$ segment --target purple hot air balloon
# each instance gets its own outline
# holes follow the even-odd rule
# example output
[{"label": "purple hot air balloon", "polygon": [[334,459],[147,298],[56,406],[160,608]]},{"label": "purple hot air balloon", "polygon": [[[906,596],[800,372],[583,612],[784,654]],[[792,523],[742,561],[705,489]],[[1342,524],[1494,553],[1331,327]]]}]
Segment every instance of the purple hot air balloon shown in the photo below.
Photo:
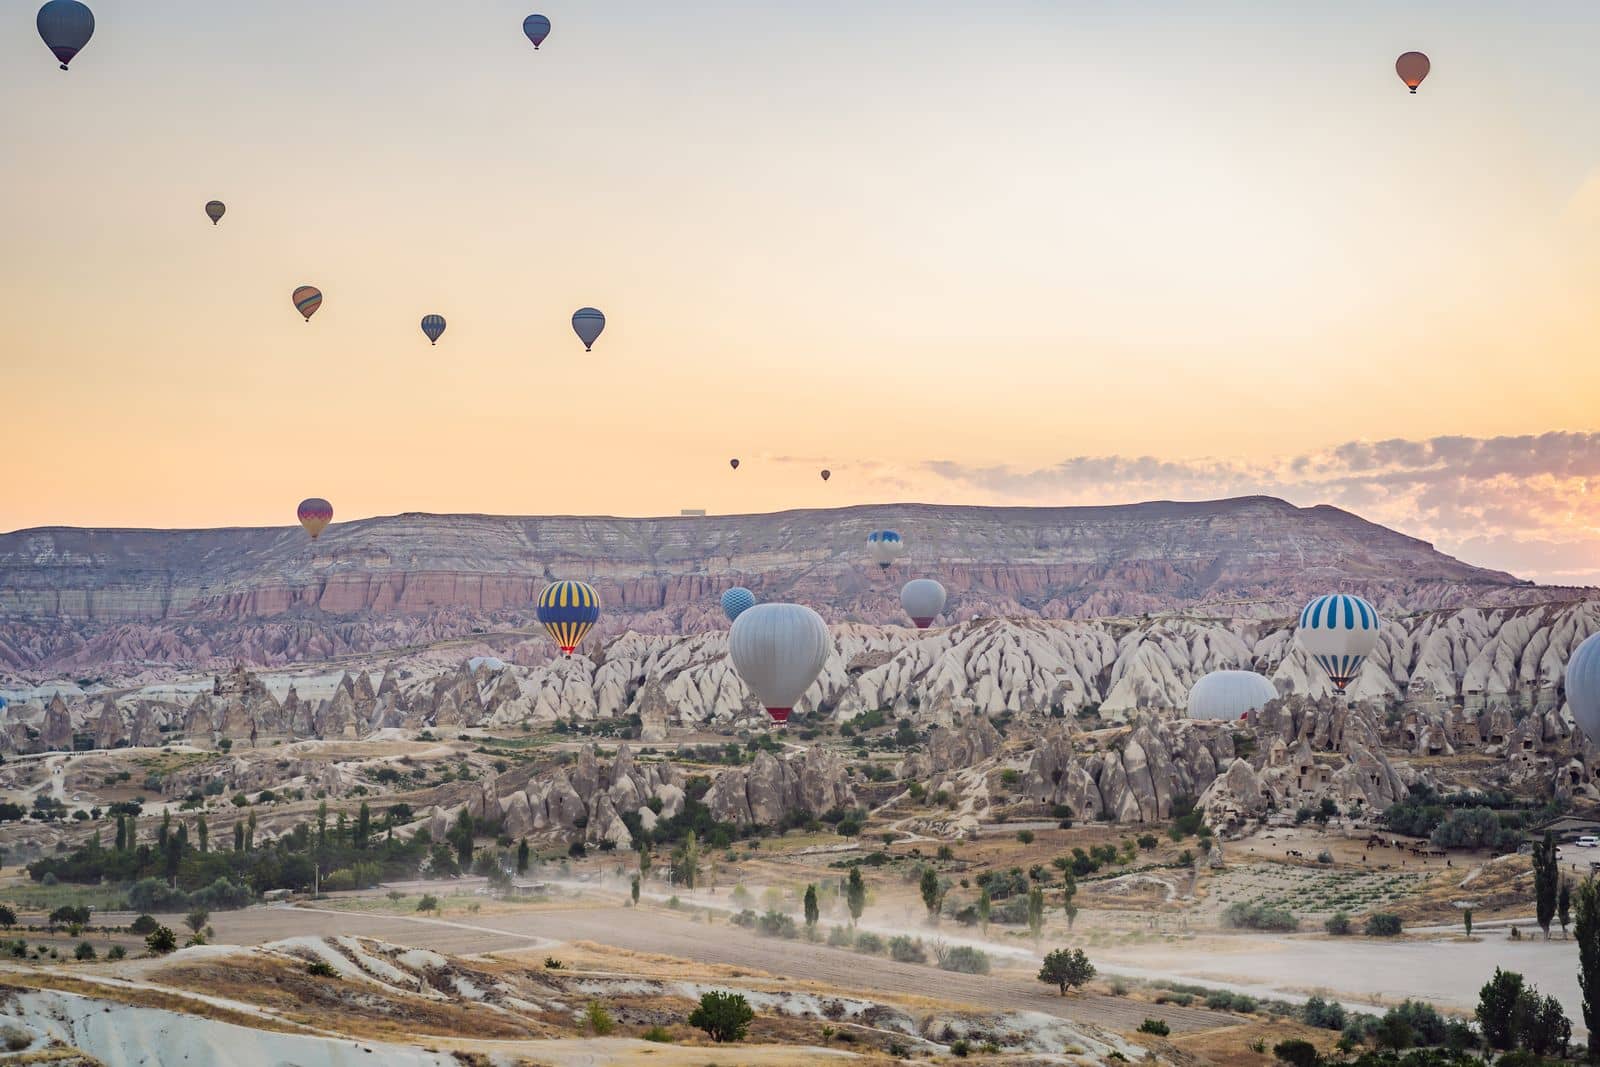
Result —
[{"label": "purple hot air balloon", "polygon": [[524,19],[523,28],[525,34],[536,49],[548,38],[551,30],[551,23],[548,17],[541,14],[531,14]]}]

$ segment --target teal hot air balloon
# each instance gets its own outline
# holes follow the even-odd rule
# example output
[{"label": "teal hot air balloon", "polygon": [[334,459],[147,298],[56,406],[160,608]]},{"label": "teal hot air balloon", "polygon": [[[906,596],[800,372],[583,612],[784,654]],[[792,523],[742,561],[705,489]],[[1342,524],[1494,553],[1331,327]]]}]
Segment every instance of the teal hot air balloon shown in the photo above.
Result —
[{"label": "teal hot air balloon", "polygon": [[592,351],[592,346],[598,339],[605,328],[606,322],[605,316],[600,310],[590,307],[578,309],[572,317],[572,326],[576,334],[585,345],[587,351]]},{"label": "teal hot air balloon", "polygon": [[548,37],[551,31],[551,23],[548,17],[535,13],[526,17],[523,23],[523,31],[537,51]]},{"label": "teal hot air balloon", "polygon": [[92,11],[78,0],[50,0],[39,9],[36,18],[36,25],[40,36],[59,61],[61,70],[68,71],[70,63],[89,42],[95,30],[95,21]]},{"label": "teal hot air balloon", "polygon": [[442,316],[435,314],[430,314],[423,317],[421,321],[421,330],[428,338],[432,344],[436,344],[439,338],[446,330],[446,320]]},{"label": "teal hot air balloon", "polygon": [[744,612],[755,606],[756,602],[755,597],[751,590],[744,587],[734,587],[724,592],[720,599],[721,605],[730,622],[735,621]]}]

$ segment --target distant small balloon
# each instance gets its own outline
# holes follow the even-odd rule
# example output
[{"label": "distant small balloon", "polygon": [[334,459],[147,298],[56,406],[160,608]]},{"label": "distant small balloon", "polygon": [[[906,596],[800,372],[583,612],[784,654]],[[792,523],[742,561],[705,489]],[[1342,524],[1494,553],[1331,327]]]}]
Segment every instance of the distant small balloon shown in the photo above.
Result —
[{"label": "distant small balloon", "polygon": [[756,602],[753,592],[745,587],[734,587],[721,594],[720,603],[730,622],[735,621],[744,612],[755,606]]},{"label": "distant small balloon", "polygon": [[211,200],[205,206],[205,210],[207,215],[215,226],[225,214],[226,208],[224,203],[216,200]]},{"label": "distant small balloon", "polygon": [[302,314],[308,323],[320,307],[323,299],[323,295],[320,290],[312,286],[302,286],[293,291],[292,297],[295,308]]},{"label": "distant small balloon", "polygon": [[36,26],[40,36],[58,60],[62,71],[69,70],[69,64],[91,39],[95,29],[95,21],[92,11],[78,0],[50,0],[39,9],[36,18]]},{"label": "distant small balloon", "polygon": [[1421,52],[1410,51],[1401,55],[1396,62],[1396,73],[1414,95],[1423,80],[1428,76],[1431,66],[1429,58]]},{"label": "distant small balloon", "polygon": [[439,338],[446,331],[446,321],[443,317],[436,314],[430,314],[423,317],[421,321],[421,328],[432,344],[436,344]]},{"label": "distant small balloon", "polygon": [[331,521],[333,514],[332,506],[327,500],[320,498],[309,498],[301,502],[297,510],[297,517],[312,539],[316,540]]},{"label": "distant small balloon", "polygon": [[739,469],[740,465],[740,461],[737,457],[730,460],[730,465],[733,470]]},{"label": "distant small balloon", "polygon": [[901,591],[902,606],[918,629],[928,629],[946,605],[947,594],[942,584],[931,579],[918,579],[907,583]]},{"label": "distant small balloon", "polygon": [[572,328],[585,345],[587,351],[592,351],[592,346],[605,329],[606,321],[604,314],[596,308],[586,307],[575,312],[572,318]]},{"label": "distant small balloon", "polygon": [[823,469],[820,473],[821,479],[826,482],[831,478],[831,470]]},{"label": "distant small balloon", "polygon": [[551,30],[551,23],[548,17],[541,14],[531,14],[524,19],[523,31],[537,51],[548,37]]}]

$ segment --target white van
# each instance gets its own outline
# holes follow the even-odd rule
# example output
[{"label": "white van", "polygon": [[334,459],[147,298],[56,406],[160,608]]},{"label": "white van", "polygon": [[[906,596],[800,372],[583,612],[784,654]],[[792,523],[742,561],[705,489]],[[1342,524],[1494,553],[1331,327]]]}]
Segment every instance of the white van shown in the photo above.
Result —
[{"label": "white van", "polygon": [[1600,836],[1590,835],[1585,835],[1578,838],[1576,842],[1577,847],[1586,848],[1591,848],[1600,847]]}]

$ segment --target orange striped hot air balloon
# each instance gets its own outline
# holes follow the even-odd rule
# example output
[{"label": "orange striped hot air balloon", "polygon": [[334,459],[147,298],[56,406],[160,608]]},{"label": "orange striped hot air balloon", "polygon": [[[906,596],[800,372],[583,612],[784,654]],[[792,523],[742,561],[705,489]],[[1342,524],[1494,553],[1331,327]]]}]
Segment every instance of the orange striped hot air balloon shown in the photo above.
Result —
[{"label": "orange striped hot air balloon", "polygon": [[302,286],[294,290],[292,297],[295,308],[302,314],[308,323],[312,317],[320,307],[323,299],[323,295],[320,290],[312,286]]},{"label": "orange striped hot air balloon", "polygon": [[314,540],[318,538],[320,534],[331,522],[333,515],[332,505],[326,500],[321,498],[308,498],[300,503],[297,513],[298,520]]}]

